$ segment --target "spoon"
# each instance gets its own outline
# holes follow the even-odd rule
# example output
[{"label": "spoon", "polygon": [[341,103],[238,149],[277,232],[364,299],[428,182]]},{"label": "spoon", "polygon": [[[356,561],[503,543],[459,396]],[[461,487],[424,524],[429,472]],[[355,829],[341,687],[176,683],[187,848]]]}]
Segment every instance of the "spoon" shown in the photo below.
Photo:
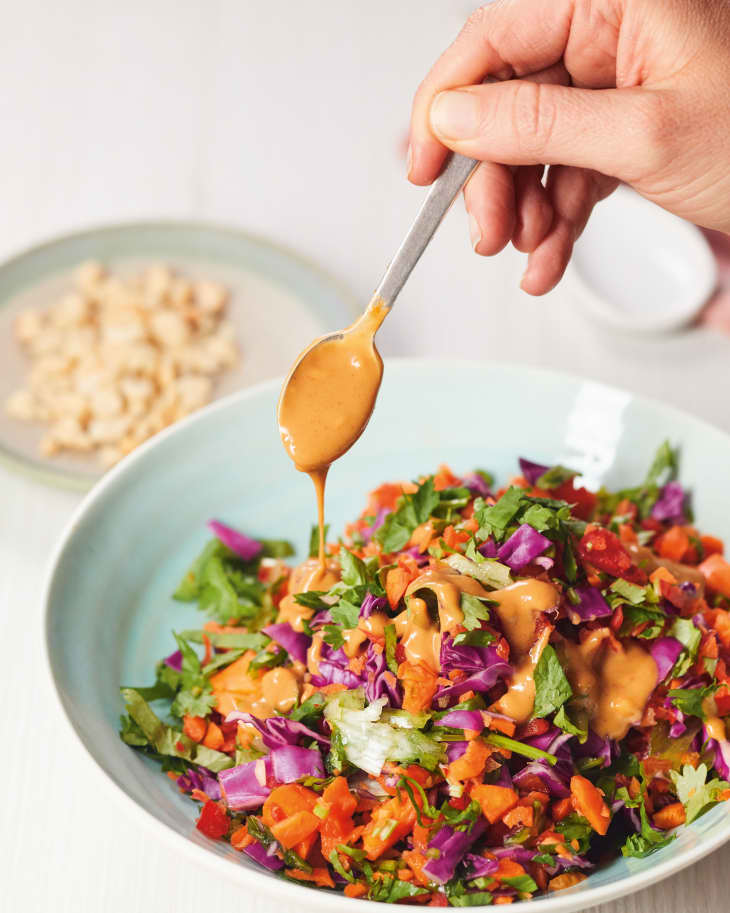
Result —
[{"label": "spoon", "polygon": [[299,470],[308,473],[313,479],[317,493],[320,524],[320,563],[324,562],[323,521],[323,498],[325,478],[330,465],[347,451],[362,434],[371,416],[382,378],[383,364],[374,342],[374,336],[457,195],[479,162],[453,153],[440,175],[433,183],[420,210],[387,269],[366,310],[354,324],[345,330],[316,339],[297,359],[284,384],[278,406],[278,424],[285,448]]}]

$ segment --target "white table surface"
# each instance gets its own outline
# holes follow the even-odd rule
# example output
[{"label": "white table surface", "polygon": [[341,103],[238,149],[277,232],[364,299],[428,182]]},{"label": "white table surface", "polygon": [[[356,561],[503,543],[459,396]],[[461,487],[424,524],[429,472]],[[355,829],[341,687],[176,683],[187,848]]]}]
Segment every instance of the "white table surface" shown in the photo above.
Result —
[{"label": "white table surface", "polygon": [[[412,90],[434,56],[453,36],[470,7],[466,2],[315,0],[305,3],[252,0],[128,0],[118,3],[67,0],[62,5],[35,0],[12,4],[5,0],[0,31],[0,206],[0,257],[56,233],[92,224],[156,216],[198,217],[237,224],[287,243],[320,261],[366,298],[419,202],[420,193],[403,179],[402,150]],[[42,648],[40,590],[48,555],[79,496],[35,484],[0,467],[0,661],[3,807],[0,819],[0,908],[13,910],[199,913],[200,909],[264,911],[272,904],[211,875],[204,866],[189,864],[110,803],[108,790],[60,721],[45,668]],[[384,354],[429,354],[519,360],[610,381],[688,408],[730,429],[727,399],[730,340],[699,330],[657,340],[621,338],[591,324],[564,287],[542,300],[531,300],[517,289],[524,258],[510,251],[489,262],[471,255],[463,211],[453,211],[382,331]],[[630,898],[600,907],[601,913],[712,913],[726,909],[730,845],[681,875]]]}]

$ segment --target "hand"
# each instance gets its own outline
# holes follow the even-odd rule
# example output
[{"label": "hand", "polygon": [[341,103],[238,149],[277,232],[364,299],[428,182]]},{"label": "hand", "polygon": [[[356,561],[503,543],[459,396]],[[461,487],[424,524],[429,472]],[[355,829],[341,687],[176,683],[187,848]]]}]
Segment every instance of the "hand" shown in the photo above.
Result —
[{"label": "hand", "polygon": [[[521,288],[535,296],[549,291],[559,281],[594,205],[623,181],[657,204],[702,226],[730,232],[730,4],[725,0],[501,0],[477,10],[419,87],[413,105],[408,175],[415,184],[428,184],[438,175],[448,148],[483,161],[464,190],[475,252],[491,256],[509,243],[530,255]],[[481,85],[487,74],[508,81]],[[541,182],[545,164],[550,166],[545,185]]]}]

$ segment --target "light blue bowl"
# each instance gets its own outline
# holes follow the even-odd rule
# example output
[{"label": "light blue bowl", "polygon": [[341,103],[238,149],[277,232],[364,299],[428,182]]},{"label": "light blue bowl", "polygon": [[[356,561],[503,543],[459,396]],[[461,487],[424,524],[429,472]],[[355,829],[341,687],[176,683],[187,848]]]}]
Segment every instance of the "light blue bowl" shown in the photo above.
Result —
[{"label": "light blue bowl", "polygon": [[[129,810],[191,857],[214,865],[219,873],[306,909],[364,909],[364,903],[286,882],[254,867],[245,856],[202,837],[193,825],[195,808],[158,769],[123,744],[116,735],[120,711],[119,686],[151,683],[155,661],[172,650],[171,630],[191,627],[200,616],[190,607],[173,601],[169,595],[207,537],[205,523],[212,516],[231,523],[254,535],[290,538],[303,551],[315,513],[311,482],[294,471],[280,444],[274,417],[279,384],[274,381],[216,403],[149,442],[121,463],[93,489],[70,522],[53,558],[46,590],[47,646],[51,669],[64,711],[89,754],[104,771]],[[441,361],[390,361],[375,414],[360,443],[331,470],[327,496],[327,517],[335,531],[360,511],[366,492],[383,480],[413,478],[446,462],[457,472],[483,466],[504,480],[515,471],[518,454],[546,463],[561,462],[582,470],[591,482],[624,485],[642,479],[656,446],[667,437],[681,446],[682,479],[693,489],[696,515],[702,528],[730,540],[730,519],[724,498],[730,455],[730,436],[688,415],[611,388],[552,373],[517,366]],[[678,840],[646,859],[615,860],[577,888],[511,907],[515,910],[568,911],[587,908],[650,885],[701,858],[730,838],[730,803],[723,803],[681,832]]]}]

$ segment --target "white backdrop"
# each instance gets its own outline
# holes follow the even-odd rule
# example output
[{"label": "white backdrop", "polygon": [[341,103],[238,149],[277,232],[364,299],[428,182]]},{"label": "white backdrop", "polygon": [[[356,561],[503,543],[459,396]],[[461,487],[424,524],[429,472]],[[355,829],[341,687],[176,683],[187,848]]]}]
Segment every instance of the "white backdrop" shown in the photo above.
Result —
[{"label": "white backdrop", "polygon": [[[418,206],[422,192],[405,182],[403,156],[411,94],[431,61],[456,32],[470,7],[461,0],[403,0],[275,2],[268,0],[68,0],[60,5],[41,0],[1,1],[0,16],[0,257],[68,229],[141,217],[176,216],[231,222],[286,243],[313,257],[367,298]],[[202,867],[190,866],[100,799],[106,795],[56,717],[41,663],[39,585],[49,550],[77,497],[38,486],[0,469],[0,595],[2,763],[6,793],[0,825],[1,890],[8,909],[137,911],[264,910],[267,904],[215,879]],[[613,335],[591,324],[563,287],[537,301],[517,290],[524,257],[509,251],[488,262],[471,254],[462,207],[449,217],[381,332],[383,354],[438,354],[526,361],[609,381],[671,401],[730,428],[726,400],[729,341],[703,329],[654,340]],[[730,846],[688,872],[637,896],[600,909],[605,913],[720,911]]]}]

